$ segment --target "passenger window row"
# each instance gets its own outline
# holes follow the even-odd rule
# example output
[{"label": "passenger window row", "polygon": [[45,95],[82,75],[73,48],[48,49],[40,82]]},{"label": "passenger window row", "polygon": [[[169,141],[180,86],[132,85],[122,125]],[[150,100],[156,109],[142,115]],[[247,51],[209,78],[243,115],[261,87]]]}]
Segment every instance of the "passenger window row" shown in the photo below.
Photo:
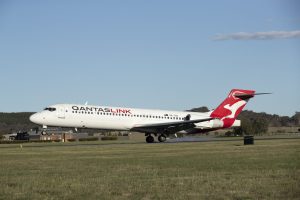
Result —
[{"label": "passenger window row", "polygon": [[166,119],[181,120],[185,119],[181,117],[177,117],[161,116],[144,115],[134,114],[128,114],[112,113],[98,112],[94,112],[78,111],[72,111],[72,113],[83,114],[88,114],[105,115],[117,116],[132,117],[147,118]]}]

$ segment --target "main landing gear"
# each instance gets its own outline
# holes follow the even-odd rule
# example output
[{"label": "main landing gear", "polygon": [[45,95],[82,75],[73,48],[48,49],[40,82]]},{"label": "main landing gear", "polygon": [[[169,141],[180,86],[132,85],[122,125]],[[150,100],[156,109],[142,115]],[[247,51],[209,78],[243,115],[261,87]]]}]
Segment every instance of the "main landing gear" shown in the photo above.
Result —
[{"label": "main landing gear", "polygon": [[[153,143],[154,141],[154,137],[150,134],[146,134],[146,142],[149,143]],[[158,141],[161,142],[165,142],[166,140],[166,136],[164,134],[160,134],[158,137]]]},{"label": "main landing gear", "polygon": [[150,135],[149,134],[146,138],[146,142],[149,143],[153,143],[154,141],[154,137]]},{"label": "main landing gear", "polygon": [[166,136],[163,134],[162,134],[158,136],[158,141],[161,142],[165,142],[166,140]]}]

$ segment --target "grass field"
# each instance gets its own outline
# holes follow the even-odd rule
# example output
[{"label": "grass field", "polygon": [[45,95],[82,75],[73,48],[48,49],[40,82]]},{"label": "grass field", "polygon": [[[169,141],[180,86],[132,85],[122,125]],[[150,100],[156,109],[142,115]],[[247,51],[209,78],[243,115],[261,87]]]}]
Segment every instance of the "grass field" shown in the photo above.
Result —
[{"label": "grass field", "polygon": [[189,143],[141,144],[111,143],[101,142],[62,144],[64,143],[38,144],[23,144],[23,149],[18,145],[0,145],[0,199],[288,199],[300,199],[300,140],[277,139],[279,140],[265,140],[255,141],[255,145],[244,146],[241,141],[195,142]]}]

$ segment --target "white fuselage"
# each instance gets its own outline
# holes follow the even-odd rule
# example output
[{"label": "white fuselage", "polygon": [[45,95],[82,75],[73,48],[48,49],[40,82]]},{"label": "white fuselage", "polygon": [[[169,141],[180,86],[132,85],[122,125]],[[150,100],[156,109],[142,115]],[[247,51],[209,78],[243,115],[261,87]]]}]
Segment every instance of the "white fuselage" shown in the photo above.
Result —
[{"label": "white fuselage", "polygon": [[[165,142],[168,135],[179,133],[185,133],[190,134],[208,132],[214,130],[239,126],[241,121],[236,119],[250,98],[252,98],[256,95],[266,93],[259,93],[255,94],[255,90],[232,89],[224,101],[213,111],[200,113],[201,112],[185,112],[161,110],[157,110],[101,106],[70,104],[58,104],[45,108],[44,111],[31,115],[30,120],[34,123],[41,125],[43,125],[43,129],[45,130],[48,126],[80,128],[102,129],[109,130],[132,131],[145,133],[147,143],[153,143],[155,138],[151,135],[157,136],[158,142]],[[42,134],[46,134],[44,130]]]},{"label": "white fuselage", "polygon": [[[111,130],[129,130],[136,126],[141,125],[182,121],[190,114],[190,120],[196,119],[209,118],[210,112],[203,113],[191,112],[184,112],[161,110],[138,109],[132,108],[127,108],[104,106],[81,105],[73,104],[58,104],[56,105],[50,106],[44,110],[31,116],[30,119],[34,123],[46,126],[71,127],[76,128],[87,128]],[[222,126],[219,120],[209,120],[211,121],[201,122],[196,124],[196,128],[203,129],[214,128],[218,128]]]}]

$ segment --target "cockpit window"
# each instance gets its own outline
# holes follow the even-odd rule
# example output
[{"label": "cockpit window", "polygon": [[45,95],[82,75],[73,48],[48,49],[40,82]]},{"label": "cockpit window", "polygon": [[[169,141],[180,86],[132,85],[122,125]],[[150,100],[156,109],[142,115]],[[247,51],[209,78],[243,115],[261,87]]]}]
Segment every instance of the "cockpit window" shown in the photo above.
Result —
[{"label": "cockpit window", "polygon": [[51,112],[52,112],[56,110],[57,109],[52,107],[48,107],[43,110],[47,110]]}]

